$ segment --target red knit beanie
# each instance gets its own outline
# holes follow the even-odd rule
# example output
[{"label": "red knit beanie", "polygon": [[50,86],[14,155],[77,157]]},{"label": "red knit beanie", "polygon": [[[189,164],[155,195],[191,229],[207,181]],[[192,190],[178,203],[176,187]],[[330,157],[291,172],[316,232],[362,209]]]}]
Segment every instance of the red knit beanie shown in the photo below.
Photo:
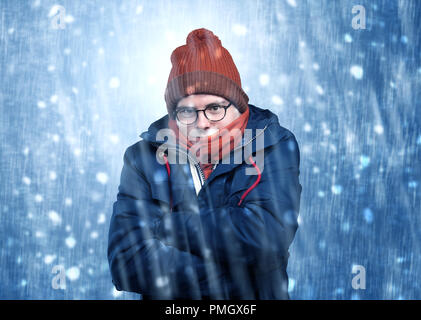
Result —
[{"label": "red knit beanie", "polygon": [[179,100],[191,94],[209,94],[221,96],[233,103],[241,113],[247,111],[249,98],[241,87],[241,81],[239,73],[229,52],[223,47],[218,37],[214,35],[212,31],[202,28],[191,31],[188,35],[185,45],[178,47],[173,51],[171,56],[172,68],[168,80],[167,87],[165,93],[165,99],[170,117],[174,119],[173,113]]}]

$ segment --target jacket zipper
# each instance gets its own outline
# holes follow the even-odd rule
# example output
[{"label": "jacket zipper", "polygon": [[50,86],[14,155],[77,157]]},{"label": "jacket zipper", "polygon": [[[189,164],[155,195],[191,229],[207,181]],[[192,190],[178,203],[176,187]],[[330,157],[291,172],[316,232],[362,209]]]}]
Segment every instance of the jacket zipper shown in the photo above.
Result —
[{"label": "jacket zipper", "polygon": [[[170,150],[168,149],[176,150],[185,154],[193,163],[193,164],[198,170],[202,178],[203,183],[206,180],[204,174],[197,161],[191,157],[188,153],[185,152],[181,149],[179,148],[169,147],[166,149]],[[151,144],[159,148],[160,144],[153,142],[152,141]]]},{"label": "jacket zipper", "polygon": [[[203,185],[205,181],[206,181],[205,176],[198,162],[194,159],[187,153],[180,149],[175,148],[171,147],[169,147],[166,149],[178,150],[178,151],[183,153],[187,155],[188,158],[192,161],[194,166],[197,168],[201,176],[203,184],[201,185]],[[214,167],[215,169],[215,164]]]}]

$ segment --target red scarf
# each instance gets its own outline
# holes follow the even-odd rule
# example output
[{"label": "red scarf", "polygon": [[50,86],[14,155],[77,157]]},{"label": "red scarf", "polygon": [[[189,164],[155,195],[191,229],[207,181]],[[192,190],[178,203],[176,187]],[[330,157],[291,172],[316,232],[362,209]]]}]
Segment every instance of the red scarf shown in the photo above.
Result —
[{"label": "red scarf", "polygon": [[[208,178],[212,171],[214,164],[223,158],[233,150],[240,143],[249,118],[249,108],[236,119],[210,136],[199,138],[194,138],[196,142],[191,141],[192,138],[188,139],[178,128],[176,120],[170,119],[169,122],[169,127],[175,133],[178,144],[186,150],[190,150],[191,154],[196,157],[202,170],[203,170],[206,179]],[[219,145],[219,148],[214,147]]]}]

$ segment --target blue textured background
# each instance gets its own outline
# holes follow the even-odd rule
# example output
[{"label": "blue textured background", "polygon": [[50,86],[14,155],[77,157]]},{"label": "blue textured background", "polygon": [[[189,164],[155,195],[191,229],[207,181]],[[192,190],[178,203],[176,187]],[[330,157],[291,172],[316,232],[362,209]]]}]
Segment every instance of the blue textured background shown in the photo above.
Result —
[{"label": "blue textured background", "polygon": [[[187,33],[196,28],[204,27],[213,31],[232,55],[251,103],[277,113],[281,124],[294,132],[300,145],[302,197],[299,228],[292,247],[288,268],[291,299],[421,299],[421,217],[420,192],[421,110],[421,1],[410,1],[309,1],[294,0],[282,1],[5,1],[0,1],[0,106],[0,299],[138,299],[140,295],[115,291],[111,282],[106,255],[108,228],[123,163],[123,153],[152,122],[165,114],[164,90],[171,66],[170,55],[173,49],[184,44]],[[351,285],[353,264],[366,267],[366,290],[354,290]],[[66,290],[52,289],[53,265],[62,264],[67,270]],[[366,7],[366,30],[354,30],[351,25],[353,5]],[[56,3],[66,9],[65,29],[52,29],[53,7]]]}]

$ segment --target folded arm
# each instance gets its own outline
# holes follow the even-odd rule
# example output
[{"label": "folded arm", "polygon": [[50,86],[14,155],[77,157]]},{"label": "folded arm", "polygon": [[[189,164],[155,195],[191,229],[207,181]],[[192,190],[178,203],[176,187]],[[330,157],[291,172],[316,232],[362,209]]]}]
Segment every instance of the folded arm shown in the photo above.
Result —
[{"label": "folded arm", "polygon": [[196,214],[191,212],[179,211],[165,214],[156,231],[159,238],[163,239],[164,243],[203,257],[211,256],[222,263],[233,265],[239,264],[253,265],[267,270],[279,266],[281,260],[289,255],[288,250],[298,227],[297,218],[299,210],[301,187],[299,180],[299,149],[293,134],[289,139],[280,142],[265,153],[265,162],[260,183],[247,196],[241,206],[237,206],[238,200],[247,187],[253,184],[257,176],[247,176],[245,187],[231,186],[237,191],[230,195],[229,205],[219,208],[211,207],[201,208],[200,213]]},{"label": "folded arm", "polygon": [[162,219],[164,213],[159,204],[151,198],[148,184],[142,173],[132,163],[130,150],[128,149],[125,154],[118,195],[113,207],[113,213],[110,224],[108,248],[108,258],[113,282],[118,290],[122,290],[163,297],[180,297],[188,291],[188,297],[198,298],[202,295],[209,296],[222,290],[218,286],[226,275],[214,265],[212,261],[163,243],[156,236],[154,231],[158,221]]}]

